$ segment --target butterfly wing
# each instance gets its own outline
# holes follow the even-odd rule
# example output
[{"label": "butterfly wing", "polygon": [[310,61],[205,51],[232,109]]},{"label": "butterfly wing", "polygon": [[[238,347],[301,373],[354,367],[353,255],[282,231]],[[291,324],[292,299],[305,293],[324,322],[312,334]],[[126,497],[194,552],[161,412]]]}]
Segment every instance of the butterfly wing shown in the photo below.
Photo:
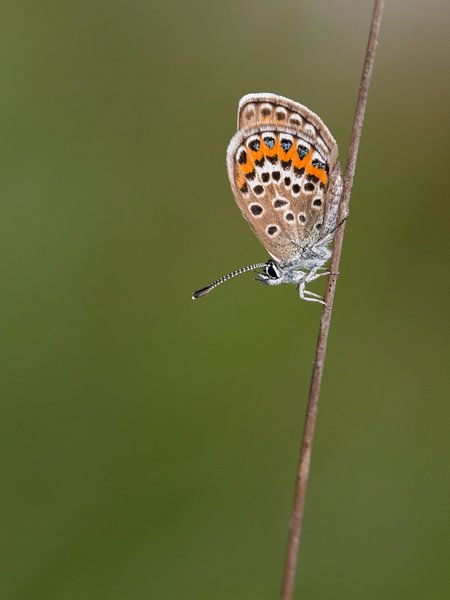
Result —
[{"label": "butterfly wing", "polygon": [[322,121],[307,108],[288,99],[272,94],[252,94],[243,97],[239,103],[238,116],[238,131],[231,141],[227,153],[228,174],[235,199],[242,213],[263,245],[272,257],[282,263],[291,261],[299,254],[300,248],[314,244],[335,223],[339,198],[336,192],[337,184],[340,180],[337,144]]}]

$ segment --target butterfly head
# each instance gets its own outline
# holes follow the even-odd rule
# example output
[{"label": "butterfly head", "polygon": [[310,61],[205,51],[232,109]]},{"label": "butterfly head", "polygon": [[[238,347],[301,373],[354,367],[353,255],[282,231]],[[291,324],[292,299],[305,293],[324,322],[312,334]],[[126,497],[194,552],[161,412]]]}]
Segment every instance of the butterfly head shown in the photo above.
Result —
[{"label": "butterfly head", "polygon": [[297,285],[304,279],[305,273],[300,268],[298,264],[294,262],[286,264],[281,264],[273,259],[269,259],[265,264],[262,272],[258,273],[257,281],[258,281],[264,285],[277,285],[285,283],[289,283]]},{"label": "butterfly head", "polygon": [[289,282],[290,280],[286,278],[287,272],[283,269],[279,263],[272,259],[270,259],[264,264],[262,272],[258,273],[257,281],[265,285],[278,285],[282,283]]}]

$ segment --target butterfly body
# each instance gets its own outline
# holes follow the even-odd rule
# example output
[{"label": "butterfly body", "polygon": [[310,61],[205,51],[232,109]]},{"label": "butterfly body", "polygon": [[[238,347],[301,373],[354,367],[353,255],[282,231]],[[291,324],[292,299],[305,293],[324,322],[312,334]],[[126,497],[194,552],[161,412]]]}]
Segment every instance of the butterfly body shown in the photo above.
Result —
[{"label": "butterfly body", "polygon": [[[239,102],[237,124],[238,130],[230,142],[227,152],[227,170],[235,201],[256,235],[271,256],[257,277],[261,283],[271,285],[290,283],[297,284],[302,300],[322,301],[317,295],[307,291],[304,285],[324,274],[319,272],[332,254],[328,246],[336,229],[339,204],[342,187],[336,142],[320,118],[303,105],[278,95],[260,93],[245,95]],[[218,280],[202,291],[201,296],[223,281]]]}]

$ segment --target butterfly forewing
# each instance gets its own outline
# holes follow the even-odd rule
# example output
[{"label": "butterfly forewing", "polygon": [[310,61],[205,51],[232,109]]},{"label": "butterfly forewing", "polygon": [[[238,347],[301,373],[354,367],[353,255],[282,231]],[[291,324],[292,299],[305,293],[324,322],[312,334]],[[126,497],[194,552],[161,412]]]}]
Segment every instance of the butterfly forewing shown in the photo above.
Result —
[{"label": "butterfly forewing", "polygon": [[335,211],[335,196],[331,196],[334,205],[330,206],[330,188],[336,188],[335,182],[339,177],[339,166],[337,160],[337,144],[321,120],[307,108],[282,97],[271,94],[254,94],[242,97],[238,112],[238,131],[231,141],[227,153],[228,174],[236,202],[258,238],[272,257],[281,262],[288,262],[298,256],[300,248],[315,243],[332,221],[326,212]]}]

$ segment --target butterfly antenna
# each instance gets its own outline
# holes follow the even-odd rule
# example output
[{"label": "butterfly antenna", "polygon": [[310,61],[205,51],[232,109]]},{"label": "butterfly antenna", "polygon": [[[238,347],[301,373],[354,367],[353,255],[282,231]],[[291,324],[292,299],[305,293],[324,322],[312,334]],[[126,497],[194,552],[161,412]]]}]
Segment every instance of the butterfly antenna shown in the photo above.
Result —
[{"label": "butterfly antenna", "polygon": [[337,229],[339,229],[346,221],[348,217],[346,215],[334,228],[331,232],[331,233],[335,233]]},{"label": "butterfly antenna", "polygon": [[259,263],[240,268],[225,275],[214,281],[207,286],[195,292],[192,296],[193,300],[197,299],[207,294],[223,283],[237,276],[247,272],[262,268],[266,266],[265,262]]},{"label": "butterfly antenna", "polygon": [[316,246],[322,244],[326,241],[327,243],[332,240],[337,229],[338,229],[344,224],[347,219],[347,215],[330,231],[323,237],[318,239],[317,242],[313,245]]}]

